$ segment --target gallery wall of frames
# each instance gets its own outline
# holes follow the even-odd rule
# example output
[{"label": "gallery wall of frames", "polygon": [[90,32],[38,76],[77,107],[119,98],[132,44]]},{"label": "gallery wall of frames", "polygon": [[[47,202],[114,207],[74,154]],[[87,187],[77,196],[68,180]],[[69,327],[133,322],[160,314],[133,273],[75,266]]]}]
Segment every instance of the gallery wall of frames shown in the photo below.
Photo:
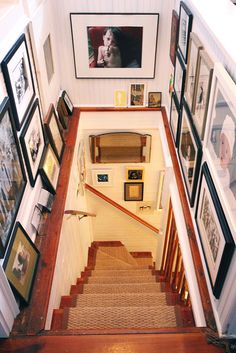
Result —
[{"label": "gallery wall of frames", "polygon": [[188,199],[193,214],[210,283],[212,288],[213,294],[216,299],[220,298],[235,249],[236,231],[236,147],[235,139],[236,135],[236,85],[224,66],[209,54],[197,34],[193,31],[194,15],[182,0],[178,12],[173,9],[170,48],[170,57],[174,70],[174,79],[169,118],[170,127],[177,152]]}]

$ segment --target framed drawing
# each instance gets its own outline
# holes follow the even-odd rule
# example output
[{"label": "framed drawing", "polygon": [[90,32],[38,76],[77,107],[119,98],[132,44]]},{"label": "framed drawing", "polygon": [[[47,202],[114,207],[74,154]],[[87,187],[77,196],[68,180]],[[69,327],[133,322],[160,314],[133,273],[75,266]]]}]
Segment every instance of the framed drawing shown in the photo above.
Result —
[{"label": "framed drawing", "polygon": [[142,182],[125,182],[124,185],[124,200],[127,201],[143,201],[143,189],[144,183]]},{"label": "framed drawing", "polygon": [[144,180],[144,168],[142,167],[127,167],[126,172],[126,177],[127,181],[138,182],[143,182]]},{"label": "framed drawing", "polygon": [[212,78],[213,73],[214,65],[212,61],[208,55],[205,50],[201,50],[199,54],[199,69],[196,77],[195,84],[195,93],[194,97],[192,111],[193,115],[193,121],[196,128],[201,139],[203,140],[204,136],[206,121],[208,109]]},{"label": "framed drawing", "polygon": [[196,212],[195,216],[207,268],[214,295],[218,299],[220,296],[235,247],[233,239],[228,225],[219,199],[208,167],[205,161],[202,168]]},{"label": "framed drawing", "polygon": [[236,228],[236,143],[236,85],[225,69],[220,63],[216,63],[214,69],[211,93],[211,99],[209,104],[208,127],[205,140],[205,147],[206,157],[211,174],[217,188],[220,199],[225,212],[226,217],[229,224],[233,230],[232,234],[235,234]]},{"label": "framed drawing", "polygon": [[178,47],[183,58],[185,63],[187,63],[188,53],[189,41],[189,37],[192,27],[193,16],[191,12],[183,1],[180,2],[179,16],[179,20],[178,41]]},{"label": "framed drawing", "polygon": [[94,169],[93,171],[92,169],[92,177],[93,185],[96,186],[113,186],[113,170],[111,169],[104,169],[98,170]]},{"label": "framed drawing", "polygon": [[143,107],[145,106],[145,102],[146,88],[145,84],[141,83],[131,83],[129,87],[129,102],[128,106],[131,107]]},{"label": "framed drawing", "polygon": [[178,146],[179,137],[179,133],[181,118],[181,111],[176,95],[174,91],[171,98],[170,118],[170,126],[173,137],[176,147]]},{"label": "framed drawing", "polygon": [[180,130],[180,135],[179,139],[178,152],[183,175],[189,199],[190,207],[194,205],[195,196],[198,178],[201,160],[202,154],[201,142],[191,123],[191,117],[186,102],[184,101],[182,113],[182,118]]},{"label": "framed drawing", "polygon": [[172,63],[174,67],[175,65],[175,61],[177,45],[178,33],[179,17],[176,11],[173,8],[172,12],[171,27],[170,48],[169,54]]},{"label": "framed drawing", "polygon": [[70,13],[70,18],[75,70],[75,78],[155,78],[155,65],[157,42],[157,38],[159,19],[159,14],[152,14],[148,13],[144,14],[124,13],[96,13],[92,14],[84,13]]},{"label": "framed drawing", "polygon": [[58,101],[57,106],[57,111],[59,118],[60,123],[64,130],[65,128],[65,131],[68,127],[69,122],[68,117],[68,112],[64,100],[61,96]]},{"label": "framed drawing", "polygon": [[28,120],[25,126],[20,137],[23,153],[26,165],[31,186],[34,186],[37,175],[38,170],[43,153],[45,145],[45,140],[43,128],[41,118],[38,99],[36,99],[34,104],[30,112]]},{"label": "framed drawing", "polygon": [[50,33],[49,33],[43,45],[44,56],[46,69],[48,82],[49,83],[51,82],[54,72],[54,66],[53,59],[51,42],[51,38]]},{"label": "framed drawing", "polygon": [[127,107],[127,91],[125,90],[115,90],[114,95],[114,106],[117,107]]},{"label": "framed drawing", "polygon": [[174,88],[177,99],[180,106],[181,106],[184,92],[185,82],[186,72],[186,68],[182,58],[181,57],[180,53],[177,50],[176,57],[175,67],[174,78]]},{"label": "framed drawing", "polygon": [[6,275],[14,291],[17,293],[23,304],[29,304],[31,294],[35,277],[40,254],[38,250],[22,226],[19,222],[17,222],[14,229],[12,237],[3,265]]},{"label": "framed drawing", "polygon": [[195,83],[199,68],[199,54],[203,47],[203,46],[197,35],[191,31],[190,36],[189,45],[188,58],[187,69],[185,87],[185,99],[187,103],[190,110],[191,111],[192,111],[193,103],[195,92]]},{"label": "framed drawing", "polygon": [[0,144],[1,156],[0,179],[0,258],[2,258],[4,254],[11,232],[22,198],[27,181],[23,164],[18,140],[13,121],[12,113],[11,112],[9,98],[5,98],[0,106]]},{"label": "framed drawing", "polygon": [[74,110],[73,104],[70,99],[66,91],[64,90],[63,90],[61,95],[64,101],[66,109],[69,115],[72,115],[73,113],[73,108]]},{"label": "framed drawing", "polygon": [[148,107],[152,108],[161,107],[162,93],[160,92],[148,92]]},{"label": "framed drawing", "polygon": [[2,70],[11,104],[13,114],[17,130],[20,130],[23,123],[28,114],[30,108],[35,96],[35,92],[33,79],[32,72],[26,41],[24,33],[18,40],[3,60],[1,64]]},{"label": "framed drawing", "polygon": [[65,144],[64,141],[59,125],[57,117],[54,106],[53,104],[50,104],[50,106],[46,116],[44,120],[45,131],[46,131],[49,141],[59,161],[61,162]]},{"label": "framed drawing", "polygon": [[45,149],[43,159],[39,169],[41,175],[44,182],[46,188],[53,194],[55,194],[60,170],[60,165],[58,160],[50,144],[49,143]]}]

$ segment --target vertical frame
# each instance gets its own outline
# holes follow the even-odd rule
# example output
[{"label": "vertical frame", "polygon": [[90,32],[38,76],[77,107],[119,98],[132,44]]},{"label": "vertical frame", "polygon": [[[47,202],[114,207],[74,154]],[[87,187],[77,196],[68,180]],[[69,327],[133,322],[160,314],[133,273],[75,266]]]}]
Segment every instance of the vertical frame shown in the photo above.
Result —
[{"label": "vertical frame", "polygon": [[46,187],[51,193],[56,194],[56,190],[60,169],[60,165],[58,160],[50,144],[49,143],[45,149],[41,164],[39,170],[43,180]]},{"label": "vertical frame", "polygon": [[177,50],[175,66],[174,79],[174,90],[176,94],[177,99],[180,106],[181,106],[184,92],[185,81],[186,75],[186,67],[184,62],[179,52]]},{"label": "vertical frame", "polygon": [[162,97],[162,92],[148,92],[148,107],[153,108],[161,107]]},{"label": "vertical frame", "polygon": [[175,66],[175,62],[177,45],[178,33],[179,17],[176,11],[173,8],[172,12],[171,27],[171,28],[170,49],[169,54],[173,66]]},{"label": "vertical frame", "polygon": [[129,86],[129,107],[144,107],[145,105],[146,87],[146,85],[142,83],[131,83]]},{"label": "vertical frame", "polygon": [[179,138],[179,132],[181,120],[181,109],[180,107],[175,93],[173,92],[171,99],[170,116],[170,126],[172,134],[175,144],[176,148],[178,146]]},{"label": "vertical frame", "polygon": [[189,38],[192,27],[193,16],[191,12],[184,2],[182,1],[180,3],[179,16],[179,20],[178,41],[178,47],[183,58],[185,63],[187,63],[188,53],[189,42]]}]

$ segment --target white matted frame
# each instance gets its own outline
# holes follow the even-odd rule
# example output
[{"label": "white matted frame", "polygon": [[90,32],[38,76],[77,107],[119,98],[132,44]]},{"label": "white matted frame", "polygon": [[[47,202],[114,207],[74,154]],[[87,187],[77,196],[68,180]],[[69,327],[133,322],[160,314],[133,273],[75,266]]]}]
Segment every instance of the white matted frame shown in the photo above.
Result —
[{"label": "white matted frame", "polygon": [[111,169],[102,169],[96,170],[98,169],[93,169],[92,172],[92,177],[93,185],[96,186],[113,186],[113,170]]},{"label": "white matted frame", "polygon": [[[118,14],[110,13],[70,13],[70,17],[75,68],[75,78],[155,78],[155,65],[157,41],[159,14],[146,13],[144,14],[116,13]],[[119,44],[119,49],[121,57],[121,64],[110,67],[99,67],[98,60],[98,48],[103,45],[103,40],[104,30],[109,27],[119,29],[121,33]],[[131,57],[130,62],[126,57]]]},{"label": "white matted frame", "polygon": [[205,139],[205,152],[210,171],[213,179],[228,222],[233,235],[236,231],[236,85],[227,72],[221,63],[216,63],[214,69],[209,107],[207,119],[208,121]]},{"label": "white matted frame", "polygon": [[137,107],[137,108],[146,106],[145,105],[146,99],[146,85],[143,83],[131,83],[129,86],[129,97],[128,106],[131,107]]}]

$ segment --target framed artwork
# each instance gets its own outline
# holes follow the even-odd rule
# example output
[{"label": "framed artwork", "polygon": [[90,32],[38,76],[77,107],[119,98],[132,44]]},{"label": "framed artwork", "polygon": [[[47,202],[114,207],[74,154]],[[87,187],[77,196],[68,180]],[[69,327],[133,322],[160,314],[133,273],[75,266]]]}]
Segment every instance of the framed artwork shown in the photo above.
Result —
[{"label": "framed artwork", "polygon": [[199,69],[195,81],[195,92],[192,109],[193,117],[193,121],[196,128],[201,139],[203,140],[204,136],[208,109],[209,101],[214,65],[212,61],[208,55],[205,50],[201,50],[199,54]]},{"label": "framed artwork", "polygon": [[64,101],[66,109],[69,115],[72,115],[73,113],[73,108],[74,110],[73,104],[70,99],[66,91],[64,90],[63,90],[61,95]]},{"label": "framed artwork", "polygon": [[61,95],[58,101],[57,106],[57,111],[59,118],[60,124],[62,125],[63,129],[67,130],[68,128],[69,121],[68,118],[68,112],[64,100]]},{"label": "framed artwork", "polygon": [[193,103],[195,92],[195,84],[196,78],[198,74],[199,68],[199,58],[200,58],[199,54],[200,52],[203,48],[203,46],[197,35],[191,31],[190,36],[189,45],[188,58],[187,69],[185,87],[185,99],[187,103],[190,110],[191,111],[192,111]]},{"label": "framed artwork", "polygon": [[225,215],[212,180],[208,166],[205,161],[202,168],[196,212],[195,216],[202,247],[205,260],[210,280],[212,287],[213,293],[217,299],[219,298],[221,293],[234,250],[235,246],[229,227],[226,220]]},{"label": "framed artwork", "polygon": [[200,167],[202,152],[201,142],[191,122],[191,117],[186,102],[184,101],[182,113],[182,117],[180,131],[179,143],[178,148],[178,152],[183,175],[189,199],[190,205],[191,206],[195,205],[194,204],[196,190]]},{"label": "framed artwork", "polygon": [[174,88],[177,99],[180,106],[181,106],[184,92],[185,83],[186,71],[186,67],[181,56],[179,52],[177,50],[176,57],[175,67],[174,78]]},{"label": "framed artwork", "polygon": [[31,294],[35,277],[40,254],[38,250],[22,226],[18,221],[15,226],[11,240],[3,265],[6,275],[15,293],[17,293],[23,304],[29,304]]},{"label": "framed artwork", "polygon": [[45,131],[46,131],[49,141],[59,161],[61,162],[65,144],[64,141],[59,125],[57,116],[55,110],[54,105],[50,103],[50,106],[46,116],[44,120]]},{"label": "framed artwork", "polygon": [[208,127],[205,140],[205,147],[206,157],[211,174],[217,188],[219,197],[224,208],[227,220],[233,230],[232,234],[235,234],[236,228],[236,144],[236,85],[225,69],[220,63],[216,63],[214,69],[211,93],[211,99],[209,104]]},{"label": "framed artwork", "polygon": [[20,139],[22,147],[24,157],[26,165],[31,186],[34,186],[37,175],[38,170],[43,153],[45,146],[45,140],[43,128],[41,118],[38,99],[36,99],[34,104],[30,112],[28,120],[26,124],[23,129]]},{"label": "framed artwork", "polygon": [[172,63],[174,67],[175,65],[175,61],[177,45],[178,33],[179,17],[176,11],[173,8],[172,12],[171,27],[170,48],[169,54]]},{"label": "framed artwork", "polygon": [[131,107],[143,107],[145,106],[145,102],[146,88],[145,84],[141,83],[131,83],[129,87],[129,102],[128,106]]},{"label": "framed artwork", "polygon": [[162,95],[162,93],[160,92],[148,92],[148,107],[152,108],[161,107]]},{"label": "framed artwork", "polygon": [[142,167],[127,167],[126,172],[126,177],[127,181],[138,182],[143,182],[144,180],[144,168]]},{"label": "framed artwork", "polygon": [[115,90],[114,95],[114,106],[117,107],[127,107],[127,91],[125,90]]},{"label": "framed artwork", "polygon": [[33,79],[32,72],[26,41],[24,33],[17,41],[3,60],[1,64],[2,70],[6,85],[11,104],[11,106],[17,130],[20,130],[22,125],[28,114],[33,101],[35,96],[35,92]]},{"label": "framed artwork", "polygon": [[9,98],[5,98],[0,106],[0,148],[1,152],[0,175],[0,258],[3,257],[8,243],[13,225],[18,211],[25,188],[27,182],[24,168],[17,136],[10,106]]},{"label": "framed artwork", "polygon": [[157,45],[157,39],[159,19],[159,14],[111,13],[70,13],[70,18],[74,59],[75,69],[75,78],[155,78],[155,65]]},{"label": "framed artwork", "polygon": [[127,201],[143,201],[143,191],[144,183],[142,182],[125,182],[124,185],[124,200]]},{"label": "framed artwork", "polygon": [[60,170],[60,165],[58,160],[50,144],[49,143],[45,149],[43,159],[39,170],[43,180],[46,188],[53,194],[55,194]]},{"label": "framed artwork", "polygon": [[178,47],[183,58],[185,63],[187,63],[188,53],[189,42],[189,38],[192,27],[193,16],[191,12],[183,1],[180,2],[179,16],[179,20],[178,41]]},{"label": "framed artwork", "polygon": [[43,45],[44,56],[46,69],[48,82],[49,83],[51,82],[54,72],[54,68],[53,57],[52,53],[51,40],[50,33],[49,33]]},{"label": "framed artwork", "polygon": [[93,171],[92,169],[92,177],[93,185],[96,186],[113,186],[113,170],[111,169],[104,169],[98,170],[94,169]]},{"label": "framed artwork", "polygon": [[176,147],[178,146],[179,136],[179,132],[180,126],[179,128],[181,117],[181,111],[176,95],[174,91],[171,98],[170,118],[170,126],[172,134]]}]

